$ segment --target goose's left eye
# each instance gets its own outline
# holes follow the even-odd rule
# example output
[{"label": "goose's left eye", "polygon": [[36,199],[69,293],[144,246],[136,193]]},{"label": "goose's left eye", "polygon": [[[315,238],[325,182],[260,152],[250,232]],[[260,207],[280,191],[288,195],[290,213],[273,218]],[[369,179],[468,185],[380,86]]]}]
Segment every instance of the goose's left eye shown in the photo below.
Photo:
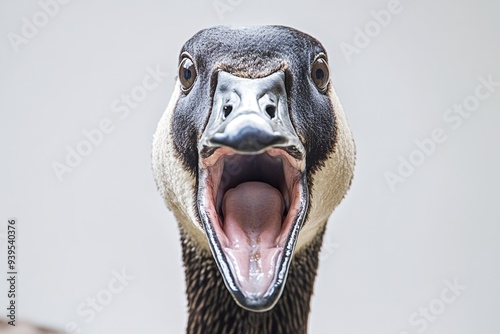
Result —
[{"label": "goose's left eye", "polygon": [[325,92],[327,88],[329,80],[329,68],[327,63],[325,59],[321,57],[315,60],[312,66],[311,76],[315,84],[320,91]]},{"label": "goose's left eye", "polygon": [[184,58],[183,58],[179,66],[179,79],[183,90],[186,92],[192,87],[195,81],[197,75],[195,67],[193,62],[190,58],[186,57]]}]

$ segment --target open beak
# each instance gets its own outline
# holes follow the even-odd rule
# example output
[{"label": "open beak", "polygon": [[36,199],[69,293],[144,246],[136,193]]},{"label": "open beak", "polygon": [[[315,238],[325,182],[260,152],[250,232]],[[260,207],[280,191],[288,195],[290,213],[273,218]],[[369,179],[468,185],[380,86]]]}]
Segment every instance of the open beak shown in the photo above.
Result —
[{"label": "open beak", "polygon": [[238,304],[245,309],[257,312],[267,311],[275,305],[283,290],[298,235],[305,218],[309,199],[305,169],[305,150],[292,124],[289,114],[284,72],[278,71],[264,78],[244,79],[222,71],[218,73],[213,100],[212,112],[198,145],[199,167],[197,198],[198,211],[214,257],[227,287]]}]

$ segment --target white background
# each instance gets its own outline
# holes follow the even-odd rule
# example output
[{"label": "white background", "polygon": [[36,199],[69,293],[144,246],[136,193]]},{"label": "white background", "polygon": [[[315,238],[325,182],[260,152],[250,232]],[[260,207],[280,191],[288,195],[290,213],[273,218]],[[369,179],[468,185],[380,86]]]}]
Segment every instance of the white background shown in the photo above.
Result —
[{"label": "white background", "polygon": [[[457,1],[401,0],[401,12],[392,16],[389,24],[348,60],[341,48],[342,42],[355,46],[355,28],[363,29],[374,20],[370,12],[388,8],[387,1],[251,1],[223,0],[165,1],[71,0],[16,52],[7,38],[9,33],[21,34],[24,17],[33,22],[33,15],[42,9],[36,0],[2,1],[0,10],[0,206],[1,268],[5,268],[5,235],[8,216],[19,218],[19,286],[18,315],[21,320],[63,328],[71,321],[78,323],[83,333],[183,333],[187,319],[177,225],[156,191],[150,166],[151,142],[155,127],[168,102],[176,73],[178,52],[185,40],[202,28],[220,24],[282,24],[292,26],[317,37],[329,51],[333,80],[356,139],[358,155],[354,182],[345,200],[331,217],[315,289],[309,326],[311,333],[368,334],[418,333],[423,327],[410,324],[408,318],[421,307],[437,306],[446,280],[456,280],[467,288],[421,332],[430,333],[500,333],[500,230],[499,87],[472,112],[456,130],[442,118],[448,109],[474,95],[479,75],[500,82],[500,4],[494,1]],[[74,148],[85,138],[81,131],[94,129],[107,117],[116,127],[60,183],[51,165],[55,161],[64,163],[67,145]],[[387,172],[397,173],[400,156],[407,158],[417,150],[415,140],[429,139],[434,128],[442,128],[446,137],[414,172],[392,191],[383,175]],[[142,83],[147,67],[158,67],[169,75],[124,120],[112,111],[111,103]],[[78,306],[107,287],[115,269],[136,277],[89,323],[75,312]],[[0,305],[6,305],[6,281],[0,283]],[[213,4],[229,5],[232,10],[219,14]]]}]

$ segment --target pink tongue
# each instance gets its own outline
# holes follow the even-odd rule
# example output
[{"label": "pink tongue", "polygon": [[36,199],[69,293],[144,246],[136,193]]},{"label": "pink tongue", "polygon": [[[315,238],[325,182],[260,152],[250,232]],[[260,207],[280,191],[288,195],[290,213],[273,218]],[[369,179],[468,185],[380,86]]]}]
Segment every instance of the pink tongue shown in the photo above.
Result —
[{"label": "pink tongue", "polygon": [[225,249],[241,287],[248,296],[259,297],[263,295],[269,287],[274,276],[277,260],[280,250],[277,246],[277,240],[280,234],[284,208],[284,202],[281,193],[275,188],[266,183],[258,182],[245,182],[226,192],[223,201],[223,208],[224,220],[223,229],[230,242],[229,247]]}]

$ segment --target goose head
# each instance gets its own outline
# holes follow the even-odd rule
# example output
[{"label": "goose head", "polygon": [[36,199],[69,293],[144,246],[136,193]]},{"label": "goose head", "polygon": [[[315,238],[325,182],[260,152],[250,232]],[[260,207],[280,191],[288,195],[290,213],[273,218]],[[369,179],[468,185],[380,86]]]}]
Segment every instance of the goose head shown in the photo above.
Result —
[{"label": "goose head", "polygon": [[277,303],[283,291],[294,255],[308,248],[323,230],[328,218],[348,190],[353,174],[355,153],[353,140],[342,108],[332,85],[327,52],[318,40],[297,30],[281,26],[259,26],[255,27],[215,27],[200,31],[185,43],[179,54],[179,71],[171,99],[154,135],[153,150],[153,171],[159,191],[178,221],[181,232],[191,240],[189,246],[199,253],[210,252],[233,299],[242,308],[255,312],[269,311]]}]

